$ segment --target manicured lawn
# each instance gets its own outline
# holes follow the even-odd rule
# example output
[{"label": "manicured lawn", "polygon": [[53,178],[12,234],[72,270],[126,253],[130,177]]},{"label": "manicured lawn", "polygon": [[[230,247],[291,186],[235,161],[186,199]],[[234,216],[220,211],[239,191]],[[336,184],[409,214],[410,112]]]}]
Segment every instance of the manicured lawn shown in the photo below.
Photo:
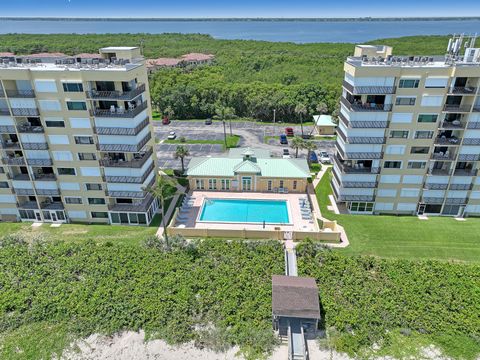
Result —
[{"label": "manicured lawn", "polygon": [[[178,139],[170,140],[168,139],[163,142],[169,144],[217,144],[224,145],[226,141],[222,140],[196,140],[188,139],[182,140]],[[238,143],[240,139],[240,136],[236,135],[227,135],[227,148],[230,148],[237,147]]]},{"label": "manicured lawn", "polygon": [[331,169],[324,176],[316,189],[317,197],[319,201],[322,215],[331,220],[336,220],[345,228],[351,245],[345,249],[339,250],[345,253],[355,255],[359,254],[393,258],[449,260],[480,263],[480,219],[474,218],[469,218],[465,221],[458,221],[449,217],[431,217],[427,220],[420,220],[415,216],[355,215],[336,215],[326,208],[329,203],[328,196],[332,191],[330,185]]}]

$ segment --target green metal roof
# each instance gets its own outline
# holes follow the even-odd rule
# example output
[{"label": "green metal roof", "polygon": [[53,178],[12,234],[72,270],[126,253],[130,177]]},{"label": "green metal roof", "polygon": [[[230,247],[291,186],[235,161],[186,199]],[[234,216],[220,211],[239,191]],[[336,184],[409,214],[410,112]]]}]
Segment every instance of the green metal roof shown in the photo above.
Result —
[{"label": "green metal roof", "polygon": [[258,148],[254,148],[249,147],[245,148],[234,148],[230,149],[227,155],[228,157],[233,158],[242,158],[246,155],[250,155],[251,157],[262,158],[270,158],[271,154],[269,150]]},{"label": "green metal roof", "polygon": [[314,115],[313,117],[316,125],[319,126],[337,126],[332,120],[332,116],[328,115]]}]

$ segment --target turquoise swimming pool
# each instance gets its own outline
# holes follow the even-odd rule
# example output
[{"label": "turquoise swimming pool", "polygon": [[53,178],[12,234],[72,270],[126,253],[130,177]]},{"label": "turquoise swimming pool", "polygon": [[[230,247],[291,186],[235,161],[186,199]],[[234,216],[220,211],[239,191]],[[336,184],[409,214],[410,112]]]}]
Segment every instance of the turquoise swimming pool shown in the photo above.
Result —
[{"label": "turquoise swimming pool", "polygon": [[205,199],[203,205],[198,221],[215,222],[227,222],[250,223],[264,223],[285,224],[290,223],[287,200],[254,200],[232,199]]}]

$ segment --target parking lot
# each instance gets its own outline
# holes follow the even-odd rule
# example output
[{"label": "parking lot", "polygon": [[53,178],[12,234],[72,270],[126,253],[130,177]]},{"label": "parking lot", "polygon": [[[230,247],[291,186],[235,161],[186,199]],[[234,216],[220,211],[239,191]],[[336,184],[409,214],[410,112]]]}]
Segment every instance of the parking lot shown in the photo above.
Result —
[{"label": "parking lot", "polygon": [[[157,154],[158,164],[160,168],[172,168],[177,169],[181,168],[181,163],[179,159],[175,159],[174,156],[175,150],[178,144],[157,144]],[[191,157],[194,156],[203,156],[210,155],[214,156],[223,153],[223,146],[218,144],[185,144],[183,145],[189,149],[190,156],[185,158],[184,165],[187,166]]]}]

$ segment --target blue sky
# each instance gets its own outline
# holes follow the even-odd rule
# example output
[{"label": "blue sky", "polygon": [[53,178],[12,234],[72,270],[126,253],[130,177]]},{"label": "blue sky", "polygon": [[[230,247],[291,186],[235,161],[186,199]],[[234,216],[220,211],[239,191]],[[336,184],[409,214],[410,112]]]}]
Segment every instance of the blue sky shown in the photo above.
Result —
[{"label": "blue sky", "polygon": [[402,0],[398,1],[386,0],[289,0],[239,0],[235,1],[223,0],[181,0],[175,1],[167,0],[42,0],[0,0],[1,4],[0,16],[51,16],[74,17],[318,17],[411,16],[480,16],[480,0],[457,0],[453,2],[445,0]]}]

